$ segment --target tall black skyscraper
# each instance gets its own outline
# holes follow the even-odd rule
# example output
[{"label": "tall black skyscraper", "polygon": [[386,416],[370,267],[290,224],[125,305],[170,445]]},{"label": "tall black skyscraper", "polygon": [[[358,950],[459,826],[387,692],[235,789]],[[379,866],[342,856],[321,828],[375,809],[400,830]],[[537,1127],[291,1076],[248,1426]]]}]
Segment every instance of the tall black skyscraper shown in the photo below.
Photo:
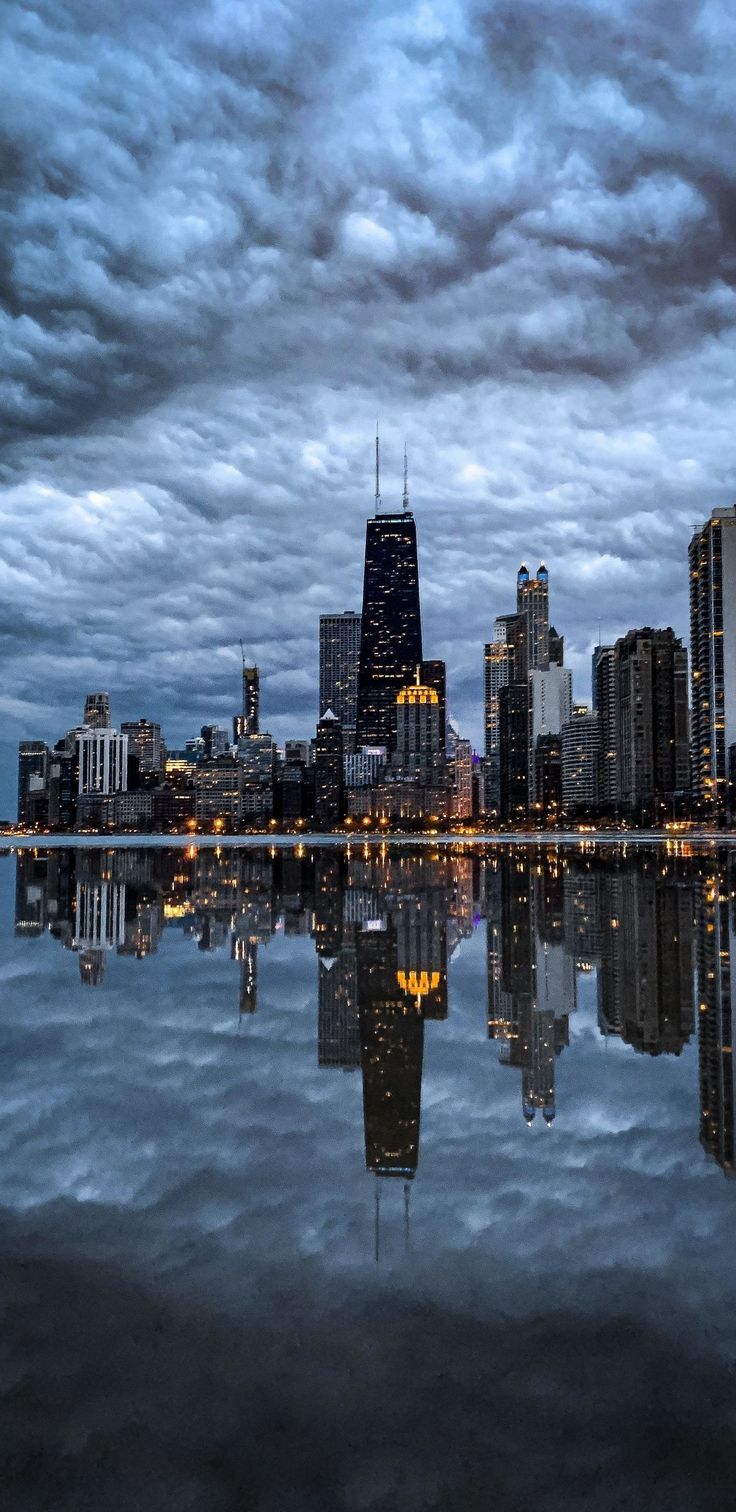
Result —
[{"label": "tall black skyscraper", "polygon": [[358,678],[357,745],[393,745],[395,738],[396,700],[401,688],[413,681],[417,666],[422,662],[422,644],[415,521],[409,503],[405,465],[403,505],[401,512],[381,513],[378,438],[376,444],[376,515],[367,521],[361,639]]}]

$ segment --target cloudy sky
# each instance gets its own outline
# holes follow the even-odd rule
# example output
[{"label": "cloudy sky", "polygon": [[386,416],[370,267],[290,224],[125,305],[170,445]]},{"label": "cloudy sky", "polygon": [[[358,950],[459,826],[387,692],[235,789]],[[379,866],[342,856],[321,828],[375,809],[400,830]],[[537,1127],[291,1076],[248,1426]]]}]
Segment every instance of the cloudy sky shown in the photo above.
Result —
[{"label": "cloudy sky", "polygon": [[364,520],[372,505],[372,436],[378,415],[385,447],[384,502],[399,500],[404,437],[418,525],[426,653],[447,658],[452,712],[481,741],[481,656],[495,614],[510,609],[519,558],[550,566],[553,620],[564,633],[579,696],[586,696],[592,642],[646,622],[687,628],[686,544],[692,523],[736,494],[733,392],[736,361],[736,203],[734,162],[736,17],[720,0],[557,0],[320,1],[29,0],[5,7],[2,50],[2,416],[0,612],[3,738],[54,737],[79,718],[85,689],[109,688],[115,718],[160,717],[172,745],[238,707],[239,636],[261,667],[263,723],[278,737],[310,734],[315,721],[318,613],[360,605]]}]

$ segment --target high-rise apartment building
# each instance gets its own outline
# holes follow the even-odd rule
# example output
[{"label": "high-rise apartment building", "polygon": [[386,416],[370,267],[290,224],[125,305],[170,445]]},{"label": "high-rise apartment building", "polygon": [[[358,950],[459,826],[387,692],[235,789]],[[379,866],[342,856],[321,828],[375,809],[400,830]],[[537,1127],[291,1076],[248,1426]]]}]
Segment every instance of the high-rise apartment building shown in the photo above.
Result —
[{"label": "high-rise apartment building", "polygon": [[267,731],[240,738],[237,745],[237,763],[240,773],[240,816],[250,822],[261,822],[271,817],[274,809],[274,791],[276,750],[272,736]]},{"label": "high-rise apartment building", "polygon": [[549,666],[549,586],[548,573],[544,563],[540,564],[536,578],[531,578],[526,564],[522,562],[517,575],[517,613],[524,617],[526,629],[526,666],[517,668],[516,676],[520,679],[527,672],[536,668],[545,669]]},{"label": "high-rise apartment building", "polygon": [[485,740],[485,808],[487,813],[496,812],[500,809],[500,709],[499,700],[500,690],[514,679],[514,648],[511,623],[517,616],[504,616],[495,619],[494,640],[484,646],[484,718]]},{"label": "high-rise apartment building", "polygon": [[615,805],[618,797],[616,705],[615,651],[613,646],[598,645],[593,651],[592,664],[592,709],[598,715],[599,745],[598,802],[605,806]]},{"label": "high-rise apartment building", "polygon": [[408,507],[408,496],[405,485],[403,510],[390,513],[382,512],[376,467],[376,515],[367,520],[357,707],[357,745],[385,745],[392,750],[395,744],[396,701],[400,690],[410,682],[422,660],[422,643],[415,517]]},{"label": "high-rise apartment building", "polygon": [[216,725],[206,725],[201,728],[200,736],[203,743],[203,754],[206,759],[213,759],[221,755],[230,754],[230,741],[228,731],[223,727]]},{"label": "high-rise apartment building", "polygon": [[529,799],[531,804],[538,800],[534,754],[538,739],[550,735],[559,735],[572,714],[572,675],[570,670],[557,665],[544,668],[536,667],[529,670]]},{"label": "high-rise apartment building", "polygon": [[419,783],[428,783],[435,771],[442,747],[439,696],[435,689],[420,683],[417,676],[417,681],[409,684],[400,691],[397,698],[396,721],[396,758],[404,773],[413,775]]},{"label": "high-rise apartment building", "polygon": [[529,706],[529,686],[527,680],[511,683],[501,689],[499,697],[500,739],[500,805],[502,818],[522,821],[528,805]]},{"label": "high-rise apartment building", "polygon": [[689,550],[690,580],[693,787],[697,795],[718,811],[733,810],[733,803],[729,801],[729,787],[734,782],[733,753],[736,746],[736,505],[713,510],[710,520],[691,539]]},{"label": "high-rise apartment building", "polygon": [[137,756],[140,773],[161,773],[165,757],[160,724],[141,718],[140,720],[121,723],[120,732],[128,736],[129,753]]},{"label": "high-rise apartment building", "polygon": [[128,737],[110,728],[92,727],[78,734],[78,794],[88,796],[105,796],[125,790],[127,783]]},{"label": "high-rise apartment building", "polygon": [[111,725],[110,698],[108,692],[96,692],[87,694],[84,709],[83,724],[94,729],[108,729]]},{"label": "high-rise apartment building", "polygon": [[338,824],[343,816],[344,790],[343,763],[343,735],[340,723],[333,711],[328,709],[318,723],[314,749],[315,817],[317,825],[328,826]]},{"label": "high-rise apartment building", "polygon": [[439,704],[439,724],[441,749],[445,749],[447,741],[446,667],[445,661],[438,659],[424,659],[419,666],[419,680],[422,685],[432,688],[437,693]]},{"label": "high-rise apartment building", "polygon": [[36,821],[33,813],[35,797],[46,791],[49,754],[48,747],[44,742],[27,740],[19,742],[18,755],[18,802],[17,813],[19,826],[29,827]]},{"label": "high-rise apartment building", "polygon": [[320,616],[319,640],[319,708],[320,718],[329,708],[333,711],[343,730],[355,730],[357,717],[357,694],[361,631],[361,615],[347,610],[339,614],[325,614]]},{"label": "high-rise apartment building", "polygon": [[615,655],[618,788],[620,802],[631,811],[654,801],[669,801],[674,794],[688,789],[690,778],[688,703],[687,698],[687,650],[671,628],[656,630],[648,627],[631,631],[616,642]]},{"label": "high-rise apartment building", "polygon": [[575,712],[573,717],[563,725],[561,735],[561,777],[563,806],[568,811],[596,805],[599,801],[598,790],[600,755],[600,723],[598,713],[585,709]]}]

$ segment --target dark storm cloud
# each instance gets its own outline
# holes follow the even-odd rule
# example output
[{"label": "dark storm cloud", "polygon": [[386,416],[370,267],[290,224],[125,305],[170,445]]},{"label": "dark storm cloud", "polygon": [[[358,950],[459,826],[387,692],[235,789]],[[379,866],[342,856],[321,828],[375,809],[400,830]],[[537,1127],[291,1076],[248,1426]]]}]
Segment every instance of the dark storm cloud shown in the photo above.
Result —
[{"label": "dark storm cloud", "polygon": [[363,516],[370,497],[370,436],[377,411],[385,434],[387,503],[398,495],[400,444],[407,434],[418,517],[427,647],[449,659],[452,707],[479,738],[480,653],[494,614],[509,608],[519,556],[549,562],[554,610],[584,695],[590,643],[644,621],[686,626],[685,544],[691,524],[736,488],[730,401],[736,341],[736,188],[733,155],[736,22],[719,5],[640,3],[395,3],[103,4],[9,6],[1,56],[3,437],[0,642],[7,659],[1,706],[12,731],[52,735],[76,719],[86,686],[110,686],[116,717],[162,714],[171,741],[237,705],[238,636],[263,666],[264,713],[275,734],[307,733],[314,717],[317,614],[359,603]]}]

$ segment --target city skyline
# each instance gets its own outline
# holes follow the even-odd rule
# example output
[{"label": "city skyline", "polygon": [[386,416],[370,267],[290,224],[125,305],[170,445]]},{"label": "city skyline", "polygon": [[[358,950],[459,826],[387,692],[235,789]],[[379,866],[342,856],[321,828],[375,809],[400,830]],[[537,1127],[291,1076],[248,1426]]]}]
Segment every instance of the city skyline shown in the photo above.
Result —
[{"label": "city skyline", "polygon": [[[731,192],[730,22],[699,7],[679,8],[674,26],[650,10],[629,30],[626,6],[601,6],[582,32],[570,7],[558,7],[553,35],[542,8],[528,0],[481,15],[472,6],[362,7],[352,15],[356,44],[325,6],[316,16],[285,5],[278,28],[229,8],[226,27],[212,8],[157,8],[137,30],[103,2],[93,36],[69,14],[65,33],[11,5],[8,24],[18,60],[7,85],[17,148],[18,231],[9,230],[9,375],[1,500],[7,563],[2,585],[4,676],[0,713],[8,742],[68,724],[79,686],[108,686],[131,719],[154,707],[174,743],[206,721],[228,717],[240,636],[264,674],[263,707],[283,710],[275,736],[306,729],[316,674],[315,617],[360,602],[354,566],[370,484],[371,429],[379,412],[386,459],[384,491],[399,506],[402,442],[407,436],[420,541],[425,640],[447,663],[453,713],[480,749],[476,647],[489,638],[491,612],[521,555],[549,562],[566,616],[566,660],[578,677],[601,628],[604,641],[639,621],[638,600],[647,586],[650,622],[687,632],[687,586],[680,552],[693,524],[736,496],[728,385],[734,356],[728,204]],[[113,102],[137,88],[136,127]],[[161,48],[155,90],[147,73],[152,36]],[[76,84],[79,58],[96,83],[82,98]],[[451,606],[464,603],[462,635],[454,635]],[[366,135],[343,132],[346,110]],[[295,86],[275,99],[273,77]]]}]

